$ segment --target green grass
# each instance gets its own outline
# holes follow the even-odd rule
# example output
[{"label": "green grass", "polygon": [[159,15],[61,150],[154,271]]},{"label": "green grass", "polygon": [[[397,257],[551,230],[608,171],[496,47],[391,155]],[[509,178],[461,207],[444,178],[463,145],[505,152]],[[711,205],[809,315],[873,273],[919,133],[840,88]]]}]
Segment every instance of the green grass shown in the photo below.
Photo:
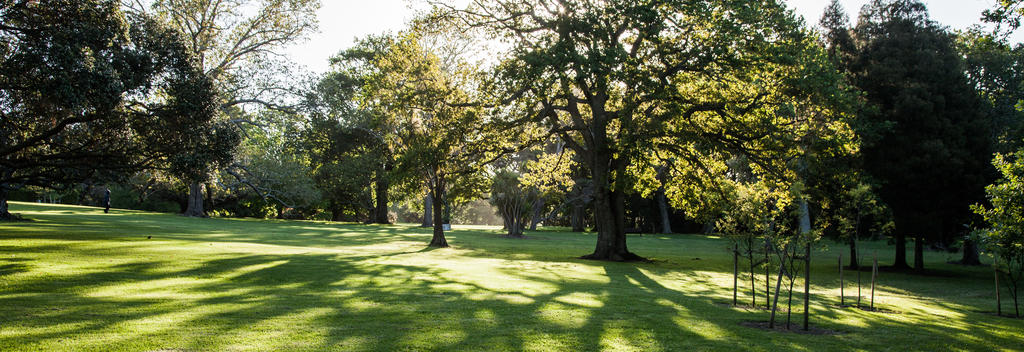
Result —
[{"label": "green grass", "polygon": [[[531,232],[526,240],[501,238],[499,230],[458,226],[447,235],[452,249],[428,249],[429,230],[406,226],[372,226],[307,222],[185,218],[175,215],[113,210],[109,215],[96,208],[12,203],[12,210],[35,221],[0,224],[0,351],[83,350],[111,351],[442,350],[679,351],[692,350],[1012,350],[1024,347],[1024,320],[995,317],[990,268],[964,268],[943,263],[955,255],[929,251],[926,264],[942,276],[922,276],[882,273],[876,305],[891,312],[885,313],[838,307],[837,245],[816,252],[812,275],[812,325],[840,334],[813,335],[768,331],[741,325],[744,321],[767,321],[766,310],[731,307],[732,265],[723,239],[691,235],[629,237],[630,250],[655,260],[651,263],[610,263],[575,259],[593,250],[595,235],[549,231]],[[885,243],[868,243],[866,253],[878,250],[883,265],[892,255]],[[855,285],[845,291],[854,300]],[[744,290],[740,302],[750,301]]]}]

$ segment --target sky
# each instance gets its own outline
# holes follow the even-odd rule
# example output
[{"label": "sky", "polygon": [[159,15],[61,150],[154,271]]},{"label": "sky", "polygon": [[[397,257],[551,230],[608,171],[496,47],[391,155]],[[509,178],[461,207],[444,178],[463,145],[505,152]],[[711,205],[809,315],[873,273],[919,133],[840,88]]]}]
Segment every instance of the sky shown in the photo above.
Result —
[{"label": "sky", "polygon": [[[317,73],[325,72],[329,69],[328,59],[339,51],[352,45],[356,38],[364,37],[368,35],[401,30],[414,15],[415,11],[411,9],[408,0],[324,0],[319,12],[320,30],[304,42],[289,47],[284,53],[294,62],[310,71]],[[963,29],[980,22],[981,11],[994,7],[996,0],[922,0],[928,7],[932,19],[953,29]],[[788,6],[804,17],[806,22],[812,25],[816,24],[829,0],[786,0]],[[855,23],[858,11],[869,0],[839,0],[850,15],[851,21]],[[1024,37],[1024,33],[1019,33],[1010,39],[1018,43]]]}]

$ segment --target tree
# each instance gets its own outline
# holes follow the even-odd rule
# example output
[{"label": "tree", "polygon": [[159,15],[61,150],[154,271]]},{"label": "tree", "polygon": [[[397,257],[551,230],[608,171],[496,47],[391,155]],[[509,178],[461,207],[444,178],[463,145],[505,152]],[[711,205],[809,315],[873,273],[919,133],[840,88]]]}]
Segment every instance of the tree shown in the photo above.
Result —
[{"label": "tree", "polygon": [[310,156],[312,177],[328,203],[332,221],[360,221],[367,218],[374,205],[369,185],[373,184],[373,173],[378,164],[379,158],[374,149],[367,148],[366,134],[360,131],[344,127],[338,120],[313,117],[310,126],[305,129],[303,142],[306,153]]},{"label": "tree", "polygon": [[969,84],[979,92],[983,99],[983,110],[991,124],[990,137],[997,152],[1006,153],[1017,150],[1022,142],[1019,137],[1024,127],[1024,111],[1018,110],[1018,105],[1024,98],[1024,44],[1011,45],[1006,40],[981,31],[978,27],[958,33],[955,44],[958,52],[963,58],[965,73]]},{"label": "tree", "polygon": [[997,272],[1001,272],[1009,280],[1002,280],[1013,297],[1016,317],[1020,317],[1018,299],[1021,282],[1024,278],[1024,148],[1012,154],[997,154],[993,163],[1002,175],[1001,179],[986,188],[986,194],[991,206],[974,205],[973,209],[978,215],[983,216],[989,227],[982,231],[982,241],[988,253],[997,259]]},{"label": "tree", "polygon": [[0,218],[9,218],[6,193],[24,186],[57,187],[97,176],[110,179],[156,165],[173,157],[177,151],[191,142],[182,135],[193,129],[209,126],[216,89],[197,67],[177,32],[146,16],[125,16],[115,1],[0,1],[0,107],[0,192]]},{"label": "tree", "polygon": [[218,178],[225,181],[218,187],[234,191],[239,194],[251,194],[266,202],[276,204],[278,217],[283,217],[285,209],[308,209],[320,203],[321,194],[312,178],[310,168],[310,158],[303,148],[301,134],[297,127],[297,116],[266,110],[261,113],[269,115],[258,119],[266,122],[263,127],[252,127],[245,130],[245,138],[240,145],[232,164],[220,169],[228,175]]},{"label": "tree", "polygon": [[[204,73],[215,81],[221,93],[219,121],[237,124],[251,121],[238,117],[243,106],[253,106],[272,109],[292,109],[287,101],[296,96],[287,82],[292,79],[272,74],[286,69],[282,63],[276,62],[270,54],[316,29],[316,11],[320,5],[318,0],[269,0],[265,1],[243,0],[155,0],[150,7],[138,0],[126,0],[126,6],[137,13],[155,13],[183,33],[186,39],[185,44],[197,56]],[[185,214],[191,216],[204,215],[202,185],[217,166],[218,159],[206,152],[212,150],[230,153],[234,145],[196,143],[196,147],[181,151],[182,157],[188,159],[189,172],[180,175],[190,183],[188,209]],[[231,139],[219,138],[227,131],[196,130],[196,139],[201,141],[231,143]],[[221,129],[230,126],[222,123]]]},{"label": "tree", "polygon": [[[751,307],[757,307],[757,282],[755,268],[760,267],[765,267],[766,272],[771,265],[769,249],[766,242],[770,232],[775,231],[772,221],[779,216],[779,212],[783,209],[775,205],[775,201],[783,200],[779,197],[785,195],[768,188],[765,183],[755,182],[743,176],[744,180],[730,184],[728,195],[722,202],[722,211],[716,222],[716,228],[730,240],[735,261],[742,255],[747,259],[749,266]],[[766,307],[770,304],[767,290],[768,278],[766,273]],[[737,262],[734,274],[737,281],[739,275]]]},{"label": "tree", "polygon": [[1004,38],[1019,28],[1021,24],[1021,20],[1024,15],[1024,1],[1020,0],[999,0],[993,8],[984,11],[982,19],[983,21],[996,24],[996,28],[994,30],[994,34]]},{"label": "tree", "polygon": [[854,34],[856,49],[846,67],[855,86],[864,92],[866,99],[875,110],[862,113],[862,117],[888,128],[876,138],[866,139],[862,148],[865,171],[879,184],[878,193],[894,215],[896,252],[894,268],[907,268],[905,243],[907,235],[915,238],[914,268],[922,270],[924,242],[951,243],[968,221],[970,204],[981,199],[989,170],[980,160],[986,159],[990,152],[989,134],[977,95],[963,74],[962,63],[947,32],[929,19],[925,6],[916,0],[875,0],[862,9]]},{"label": "tree", "polygon": [[747,155],[764,170],[778,170],[777,163],[784,163],[798,130],[796,107],[815,99],[824,104],[826,91],[834,92],[838,76],[810,35],[784,6],[775,1],[644,2],[617,0],[599,2],[519,0],[477,1],[461,10],[435,0],[434,23],[456,23],[508,41],[511,45],[498,69],[493,94],[502,100],[515,100],[525,111],[517,116],[519,121],[535,123],[558,136],[581,158],[593,181],[594,216],[598,234],[595,250],[584,258],[619,261],[642,260],[627,249],[625,231],[625,200],[628,192],[656,190],[656,168],[673,159],[666,193],[676,208],[691,210],[706,197],[715,197],[713,181],[732,155]]},{"label": "tree", "polygon": [[[990,33],[985,33],[977,27],[957,33],[956,46],[958,51],[964,59],[965,71],[969,84],[981,94],[986,119],[991,123],[990,138],[996,152],[1004,153],[1011,152],[1021,147],[1020,135],[1024,126],[1024,112],[1017,108],[1024,97],[1024,45],[1011,46],[1006,39]],[[981,265],[979,248],[973,236],[965,236],[961,264],[970,265]]]},{"label": "tree", "polygon": [[374,109],[376,98],[363,91],[367,79],[379,74],[375,62],[386,54],[393,39],[386,36],[370,36],[359,41],[354,47],[344,50],[332,58],[332,70],[321,81],[318,87],[317,101],[311,104],[319,108],[320,119],[333,119],[352,135],[359,135],[353,140],[359,143],[351,146],[364,148],[369,152],[361,156],[370,159],[359,161],[368,163],[369,169],[373,174],[374,194],[374,205],[370,221],[376,223],[385,224],[390,223],[388,216],[389,195],[394,181],[399,181],[393,171],[395,163],[396,139],[397,118],[380,109]]},{"label": "tree", "polygon": [[536,189],[522,185],[519,174],[509,170],[499,170],[494,176],[491,189],[490,203],[496,207],[504,222],[509,237],[523,237],[524,228],[531,214],[534,201],[539,195]]},{"label": "tree", "polygon": [[372,63],[376,68],[366,77],[362,89],[365,95],[373,100],[364,100],[373,110],[393,117],[397,123],[395,144],[400,148],[395,157],[395,173],[408,180],[414,180],[426,188],[433,203],[433,236],[429,246],[448,247],[444,234],[445,215],[453,204],[471,198],[479,198],[487,189],[484,165],[511,151],[507,146],[511,138],[529,138],[529,134],[516,134],[515,126],[483,123],[483,109],[478,105],[465,103],[480,100],[472,95],[481,90],[474,88],[478,82],[473,67],[455,62],[442,62],[440,57],[421,45],[419,34],[410,31],[390,40],[383,55],[375,58]]}]

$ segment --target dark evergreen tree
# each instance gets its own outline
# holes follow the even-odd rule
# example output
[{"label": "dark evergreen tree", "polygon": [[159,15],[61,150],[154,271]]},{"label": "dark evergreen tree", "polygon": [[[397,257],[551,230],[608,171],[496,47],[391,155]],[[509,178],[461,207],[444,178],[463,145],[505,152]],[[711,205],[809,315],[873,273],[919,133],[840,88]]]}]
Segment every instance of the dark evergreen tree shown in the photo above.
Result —
[{"label": "dark evergreen tree", "polygon": [[[861,114],[868,122],[859,126],[884,126],[875,138],[867,138],[862,149],[865,172],[877,183],[880,197],[890,208],[895,219],[896,268],[908,268],[906,257],[906,237],[916,238],[914,264],[915,269],[923,269],[923,250],[926,243],[950,244],[964,229],[970,215],[969,205],[983,199],[985,185],[990,181],[991,173],[985,162],[991,153],[990,132],[979,97],[964,74],[962,59],[955,49],[953,39],[946,29],[930,20],[925,5],[917,0],[874,0],[862,9],[858,23],[852,32],[855,46],[848,61],[842,60],[853,84],[861,90],[872,109]],[[840,48],[841,41],[832,44]]]}]

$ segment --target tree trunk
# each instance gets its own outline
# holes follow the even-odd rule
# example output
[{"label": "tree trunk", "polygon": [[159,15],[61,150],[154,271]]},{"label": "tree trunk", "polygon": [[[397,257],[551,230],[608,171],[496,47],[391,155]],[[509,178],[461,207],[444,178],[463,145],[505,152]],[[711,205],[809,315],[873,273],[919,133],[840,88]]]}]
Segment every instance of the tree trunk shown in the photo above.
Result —
[{"label": "tree trunk", "polygon": [[203,199],[202,184],[198,182],[191,182],[190,185],[188,199],[188,207],[183,215],[191,217],[201,217],[205,215],[203,207]]},{"label": "tree trunk", "polygon": [[738,249],[738,244],[734,242],[733,255],[734,269],[733,306],[736,306],[738,302],[738,258],[739,254]]},{"label": "tree trunk", "polygon": [[205,183],[206,196],[205,201],[204,207],[208,209],[213,210],[215,206],[214,199],[214,193],[215,189],[213,187],[211,183]]},{"label": "tree trunk", "polygon": [[765,254],[765,286],[766,304],[766,308],[770,308],[771,303],[770,272],[771,267],[770,246],[769,240],[766,237],[764,246],[765,250],[764,252]]},{"label": "tree trunk", "polygon": [[0,221],[9,220],[13,218],[9,211],[8,198],[7,200],[8,194],[8,190],[2,186],[0,186]]},{"label": "tree trunk", "polygon": [[998,262],[997,258],[996,261],[993,265],[994,272],[995,286],[995,294],[997,306],[997,316],[1001,316],[1001,299],[1000,292],[999,277]]},{"label": "tree trunk", "polygon": [[968,238],[964,240],[963,247],[963,256],[961,260],[960,264],[965,265],[981,265],[979,248],[977,244],[974,240]]},{"label": "tree trunk", "polygon": [[924,240],[922,235],[919,234],[915,239],[914,254],[914,269],[917,271],[924,271],[923,254]]},{"label": "tree trunk", "polygon": [[596,190],[594,201],[595,223],[598,234],[597,244],[593,253],[582,258],[587,259],[617,261],[630,261],[643,260],[643,258],[629,252],[626,245],[626,237],[624,229],[625,218],[624,213],[624,197],[621,193],[608,190],[602,185]]},{"label": "tree trunk", "polygon": [[[434,211],[432,215],[433,221],[433,236],[429,246],[443,248],[449,246],[444,235],[442,211]],[[442,185],[434,186],[432,192],[433,194],[428,198],[432,200],[432,205],[433,209],[443,209],[443,204],[444,190]]]},{"label": "tree trunk", "polygon": [[851,237],[849,241],[850,257],[850,265],[849,263],[850,268],[855,270],[859,270],[859,261],[857,255],[858,255],[857,250],[857,241],[855,237]]},{"label": "tree trunk", "polygon": [[538,225],[541,221],[541,212],[543,207],[545,203],[543,198],[539,198],[533,202],[532,207],[532,214],[530,222],[530,227],[528,228],[532,231],[536,231]]},{"label": "tree trunk", "polygon": [[586,212],[585,208],[583,204],[574,204],[573,207],[570,219],[572,228],[572,232],[585,232],[585,216]]},{"label": "tree trunk", "polygon": [[93,183],[90,181],[86,181],[88,182],[83,183],[83,188],[82,192],[79,197],[77,204],[82,206],[87,205],[85,202],[87,197],[90,195],[93,189]]},{"label": "tree trunk", "polygon": [[389,181],[385,173],[385,171],[390,168],[385,167],[383,171],[378,171],[375,181],[376,191],[375,189],[376,196],[373,223],[380,224],[390,224],[388,216],[388,199]]},{"label": "tree trunk", "polygon": [[434,222],[433,220],[432,209],[434,203],[431,194],[428,192],[424,199],[424,212],[423,221],[421,225],[423,227],[432,227]]},{"label": "tree trunk", "polygon": [[893,266],[893,268],[897,269],[901,269],[905,270],[910,268],[907,263],[906,256],[906,237],[902,230],[897,230],[895,237],[895,256]]},{"label": "tree trunk", "polygon": [[669,216],[670,212],[668,202],[665,193],[664,186],[657,191],[656,197],[656,201],[658,205],[661,223],[660,233],[667,234],[673,233],[671,226],[671,222]]},{"label": "tree trunk", "polygon": [[331,207],[331,221],[338,222],[342,221],[341,220],[342,215],[342,211],[340,207],[332,202]]},{"label": "tree trunk", "polygon": [[791,325],[792,301],[793,293],[793,289],[795,278],[788,277],[788,297],[787,306],[786,329],[790,331]]}]

